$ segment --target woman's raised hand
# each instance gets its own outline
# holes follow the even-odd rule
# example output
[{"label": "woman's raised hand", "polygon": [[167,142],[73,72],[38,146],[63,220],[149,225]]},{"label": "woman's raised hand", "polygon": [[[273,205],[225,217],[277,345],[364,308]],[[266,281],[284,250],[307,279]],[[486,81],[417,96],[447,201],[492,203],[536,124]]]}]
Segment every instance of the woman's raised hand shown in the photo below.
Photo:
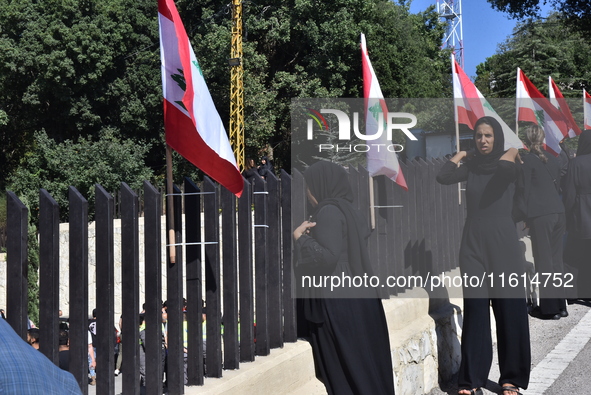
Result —
[{"label": "woman's raised hand", "polygon": [[309,233],[309,228],[313,227],[317,224],[315,222],[305,221],[302,224],[296,228],[293,233],[294,239],[297,240],[305,233]]}]

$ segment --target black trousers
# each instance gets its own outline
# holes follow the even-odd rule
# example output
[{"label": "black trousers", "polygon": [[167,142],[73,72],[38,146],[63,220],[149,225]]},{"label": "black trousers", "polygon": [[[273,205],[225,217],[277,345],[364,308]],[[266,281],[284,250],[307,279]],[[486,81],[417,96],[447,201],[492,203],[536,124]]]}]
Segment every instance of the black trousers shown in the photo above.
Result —
[{"label": "black trousers", "polygon": [[460,388],[478,388],[486,385],[492,360],[492,347],[490,313],[491,304],[496,320],[499,363],[501,373],[500,384],[508,383],[523,388],[528,388],[531,359],[528,314],[523,285],[512,287],[507,280],[511,277],[520,278],[524,272],[521,249],[519,244],[515,225],[510,217],[500,217],[468,218],[465,223],[460,253],[460,267],[463,275],[485,279],[486,283],[479,287],[463,287],[464,305],[461,351],[462,357],[459,373],[458,382]]},{"label": "black trousers", "polygon": [[569,297],[577,299],[591,299],[591,287],[588,285],[591,284],[591,239],[579,239],[576,234],[569,232],[565,249],[565,263],[575,270],[574,282],[576,286],[574,293],[568,295]]},{"label": "black trousers", "polygon": [[547,281],[549,275],[557,273],[560,280],[564,280],[563,249],[563,238],[566,226],[566,222],[564,213],[556,213],[528,219],[529,231],[531,238],[532,248],[536,272],[538,275],[540,299],[539,306],[542,314],[554,315],[560,312],[560,310],[566,310],[566,298],[565,289],[560,282],[554,282],[554,276]]},{"label": "black trousers", "polygon": [[461,350],[462,358],[459,372],[458,383],[459,388],[478,388],[486,385],[492,361],[492,346],[490,312],[491,304],[495,316],[497,331],[498,359],[501,374],[499,384],[511,384],[521,388],[527,388],[529,381],[531,359],[529,329],[526,299],[479,299],[465,298],[464,303],[464,311]]}]

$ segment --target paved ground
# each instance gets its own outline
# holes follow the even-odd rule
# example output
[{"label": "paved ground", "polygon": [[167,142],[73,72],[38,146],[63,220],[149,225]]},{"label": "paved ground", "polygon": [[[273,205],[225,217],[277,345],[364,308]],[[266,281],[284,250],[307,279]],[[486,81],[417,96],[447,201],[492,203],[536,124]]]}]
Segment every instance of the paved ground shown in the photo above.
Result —
[{"label": "paved ground", "polygon": [[[521,392],[525,395],[558,394],[566,393],[591,394],[591,376],[588,368],[591,362],[591,344],[589,340],[591,336],[591,310],[589,305],[580,303],[568,306],[569,317],[556,321],[535,319],[530,317],[530,328],[532,351],[532,369],[529,389]],[[489,377],[489,381],[484,391],[485,394],[494,394],[499,393],[500,388],[497,383],[499,372],[495,349],[495,354]],[[432,390],[428,395],[457,394],[457,385],[443,382],[440,387]]]},{"label": "paved ground", "polygon": [[[557,321],[536,319],[530,317],[530,328],[532,351],[532,370],[529,390],[521,391],[525,395],[537,395],[546,394],[550,395],[566,393],[591,394],[591,375],[589,371],[591,360],[591,305],[578,303],[568,306],[570,316]],[[493,361],[489,377],[489,381],[483,392],[487,395],[500,393],[500,388],[497,383],[499,372],[495,348]],[[312,382],[291,395],[307,395],[314,394],[318,395],[326,393],[320,382]],[[457,395],[457,388],[454,383],[441,383],[440,387],[432,390],[428,395]],[[122,394],[122,375],[115,378],[116,388],[115,394]],[[89,386],[88,395],[96,395],[96,387]]]}]

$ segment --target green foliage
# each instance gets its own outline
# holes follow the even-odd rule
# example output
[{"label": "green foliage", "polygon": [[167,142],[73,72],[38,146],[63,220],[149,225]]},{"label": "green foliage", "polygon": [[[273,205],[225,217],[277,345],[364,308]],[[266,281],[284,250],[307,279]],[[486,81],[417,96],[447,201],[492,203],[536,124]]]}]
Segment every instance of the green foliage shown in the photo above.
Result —
[{"label": "green foliage", "polygon": [[22,0],[0,0],[0,139],[3,143],[0,149],[0,159],[3,169],[0,185],[5,185],[5,176],[13,171],[28,152],[37,131],[43,130],[56,141],[76,139],[81,135],[97,138],[104,130],[117,130],[131,138],[152,142],[158,139],[162,123],[156,2],[149,0],[112,0],[107,2],[62,0],[50,1]]},{"label": "green foliage", "polygon": [[591,32],[591,3],[587,0],[488,0],[494,9],[507,13],[511,16],[518,19],[533,18],[539,18],[541,11],[540,5],[545,4],[550,4],[556,10],[562,13],[565,19],[574,27],[579,30]]},{"label": "green foliage", "polygon": [[105,130],[97,141],[81,137],[76,142],[69,140],[59,143],[52,139],[44,132],[36,132],[34,146],[9,180],[9,189],[13,191],[30,210],[34,221],[38,216],[39,198],[39,189],[46,189],[60,206],[60,215],[63,220],[68,220],[68,188],[73,185],[89,202],[89,215],[92,219],[95,184],[99,184],[109,191],[119,190],[121,182],[125,182],[133,189],[141,189],[143,180],[152,178],[152,172],[145,164],[145,157],[150,145],[121,138],[113,131]]},{"label": "green foliage", "polygon": [[559,14],[553,14],[546,21],[538,20],[518,24],[513,35],[499,46],[497,53],[481,64],[477,66],[477,77],[475,82],[485,97],[515,97],[517,67],[520,67],[542,93],[547,94],[548,90],[548,75],[552,77],[566,97],[580,97],[583,87],[588,89],[591,78],[591,45],[584,35],[575,31],[561,19]]},{"label": "green foliage", "polygon": [[[475,83],[486,98],[514,98],[516,93],[516,71],[519,66],[531,81],[544,95],[548,96],[548,76],[551,76],[565,97],[572,98],[568,103],[576,122],[581,126],[583,121],[582,101],[580,100],[583,88],[589,89],[591,78],[591,45],[584,34],[574,29],[560,14],[554,13],[545,20],[533,20],[518,24],[513,35],[498,47],[498,52],[478,66]],[[507,119],[515,118],[515,101],[505,100],[492,106]],[[579,138],[565,139],[566,146],[574,149]]]},{"label": "green foliage", "polygon": [[[365,33],[373,65],[380,80],[382,91],[386,97],[434,97],[449,96],[449,63],[447,55],[439,50],[445,27],[439,23],[433,7],[417,15],[410,14],[408,7],[384,0],[342,0],[327,2],[308,0],[270,0],[264,4],[244,3],[245,133],[247,156],[257,157],[272,150],[275,164],[287,168],[289,164],[290,146],[290,99],[295,98],[362,97],[360,34]],[[231,25],[225,14],[230,12],[221,3],[203,0],[177,3],[186,26],[216,103],[229,103],[229,85],[227,66]],[[223,119],[227,119],[228,105],[218,106]]]},{"label": "green foliage", "polygon": [[0,253],[5,252],[4,247],[6,244],[7,217],[7,203],[6,194],[2,193],[0,196]]},{"label": "green foliage", "polygon": [[28,314],[30,319],[37,324],[39,323],[39,244],[37,240],[36,226],[29,224],[28,229],[28,270],[27,274],[28,278]]},{"label": "green foliage", "polygon": [[[42,131],[58,144],[83,138],[97,141],[102,134],[111,133],[152,147],[146,156],[147,164],[163,178],[165,153],[162,132],[162,102],[157,14],[157,2],[152,0],[51,0],[0,0],[0,139],[3,143],[0,147],[0,186],[5,186],[10,175],[13,183],[17,182],[14,173],[24,160],[34,166],[36,133]],[[444,29],[433,7],[416,15],[409,12],[408,2],[381,0],[339,0],[328,2],[313,0],[269,0],[263,3],[244,2],[243,28],[246,154],[255,157],[272,152],[275,165],[289,167],[290,127],[289,99],[303,97],[362,97],[361,60],[359,42],[361,32],[366,34],[370,55],[385,97],[435,97],[450,96],[448,56],[440,50]],[[228,126],[230,85],[228,60],[231,40],[231,10],[227,2],[207,0],[177,0],[176,3],[220,115]],[[88,174],[71,175],[69,180],[88,179]],[[184,161],[178,168],[191,169]],[[31,174],[46,171],[30,169]]]}]

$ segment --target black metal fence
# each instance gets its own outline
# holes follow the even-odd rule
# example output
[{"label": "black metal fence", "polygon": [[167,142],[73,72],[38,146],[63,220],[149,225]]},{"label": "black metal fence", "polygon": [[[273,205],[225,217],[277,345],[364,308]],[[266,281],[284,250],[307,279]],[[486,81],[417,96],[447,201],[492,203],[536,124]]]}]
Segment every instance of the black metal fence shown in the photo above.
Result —
[{"label": "black metal fence", "polygon": [[[257,178],[251,183],[246,182],[241,199],[206,178],[199,187],[187,178],[182,189],[175,188],[174,242],[176,261],[166,261],[168,321],[168,345],[167,380],[169,394],[184,394],[183,289],[187,300],[187,363],[188,385],[203,385],[205,370],[208,377],[221,377],[224,369],[238,369],[241,363],[254,361],[256,356],[267,356],[272,349],[297,340],[297,308],[292,293],[292,230],[307,218],[303,176],[296,170],[292,176],[282,171],[279,177]],[[365,169],[348,169],[356,203],[376,226],[369,241],[372,257],[378,271],[389,275],[438,274],[456,267],[464,215],[464,205],[458,205],[458,186],[440,186],[434,178],[444,160],[419,160],[401,164],[408,186],[407,192],[384,177],[375,178],[370,192],[370,177]],[[121,274],[124,370],[123,375],[123,394],[139,394],[139,288],[140,234],[138,225],[140,208],[139,196],[124,183],[118,193],[121,217]],[[163,196],[154,186],[145,181],[141,209],[144,215],[146,340],[146,394],[161,394],[162,375],[161,352],[162,327],[161,323],[162,263],[161,221]],[[88,265],[88,203],[74,187],[69,190],[69,231],[70,369],[87,395]],[[58,359],[59,260],[59,207],[46,190],[41,190],[39,231],[40,249],[40,350],[57,365]],[[8,192],[7,287],[7,320],[25,340],[27,327],[27,209],[12,192]],[[114,238],[113,219],[116,215],[113,195],[96,185],[96,268],[97,328],[114,328]],[[114,339],[108,331],[101,331],[97,346],[97,394],[114,394]],[[207,304],[206,353],[203,359],[202,300]],[[391,289],[381,296],[399,293],[404,289]]]}]

